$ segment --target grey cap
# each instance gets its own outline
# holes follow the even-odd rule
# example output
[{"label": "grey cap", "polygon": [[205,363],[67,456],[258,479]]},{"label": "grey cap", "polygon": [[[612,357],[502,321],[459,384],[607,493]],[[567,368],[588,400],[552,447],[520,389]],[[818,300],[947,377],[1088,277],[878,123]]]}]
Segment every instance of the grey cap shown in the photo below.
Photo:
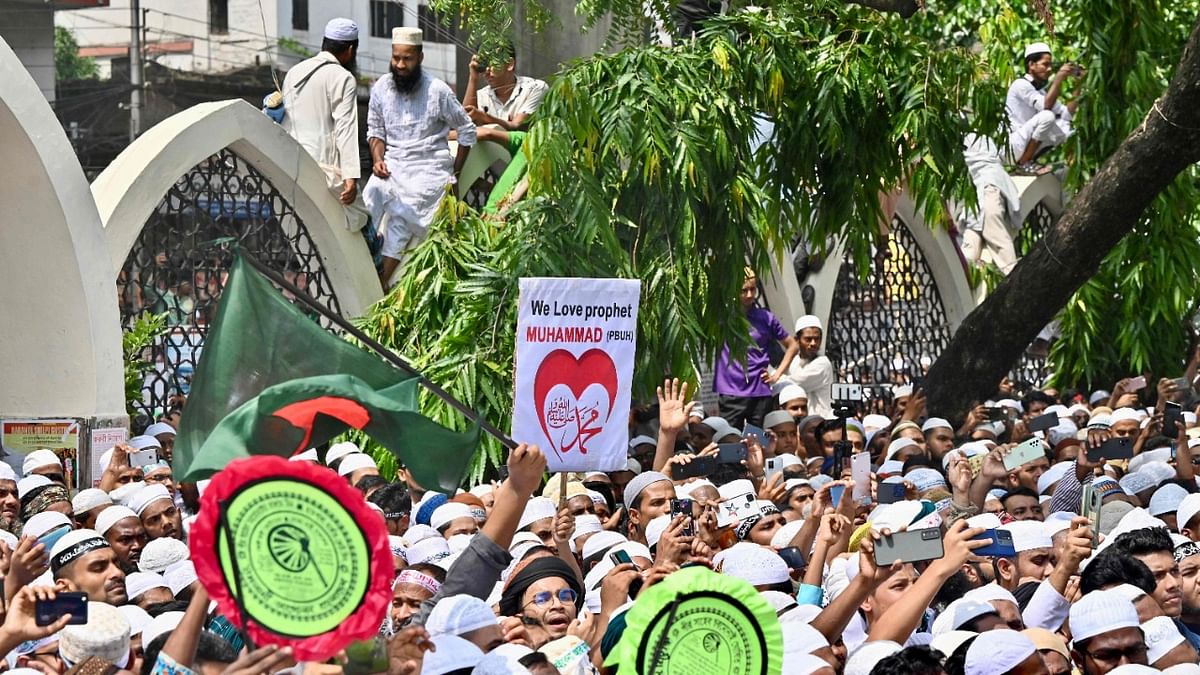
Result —
[{"label": "grey cap", "polygon": [[623,493],[624,503],[626,507],[630,507],[642,492],[651,484],[662,481],[673,484],[670,479],[665,474],[655,471],[649,471],[636,475],[626,486]]}]

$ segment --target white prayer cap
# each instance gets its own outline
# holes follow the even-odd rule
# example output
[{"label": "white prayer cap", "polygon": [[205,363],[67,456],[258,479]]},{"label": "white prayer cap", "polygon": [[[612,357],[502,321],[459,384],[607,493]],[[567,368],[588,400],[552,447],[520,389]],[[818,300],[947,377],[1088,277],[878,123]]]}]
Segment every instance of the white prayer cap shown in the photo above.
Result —
[{"label": "white prayer cap", "polygon": [[403,27],[395,27],[392,31],[392,39],[391,44],[396,45],[402,45],[421,46],[423,43],[423,36],[422,32],[419,28]]},{"label": "white prayer cap", "polygon": [[1091,638],[1103,633],[1127,627],[1140,627],[1137,611],[1132,602],[1121,594],[1110,591],[1097,590],[1085,595],[1070,607],[1069,619],[1073,641],[1077,642]]},{"label": "white prayer cap", "polygon": [[964,594],[963,598],[973,600],[985,602],[1000,601],[1006,601],[1018,606],[1018,601],[1013,594],[996,583],[993,582],[974,589]]},{"label": "white prayer cap", "polygon": [[167,423],[159,422],[150,425],[145,431],[145,436],[156,436],[162,434],[177,434],[176,428]]},{"label": "white prayer cap", "polygon": [[627,541],[626,537],[618,533],[609,531],[602,531],[589,538],[584,545],[581,554],[583,559],[588,559],[610,547],[618,545]]},{"label": "white prayer cap", "polygon": [[1157,482],[1150,474],[1141,472],[1135,472],[1122,477],[1119,482],[1120,487],[1128,494],[1133,495],[1157,487]]},{"label": "white prayer cap", "polygon": [[1017,553],[1040,548],[1049,548],[1053,546],[1050,536],[1046,534],[1046,529],[1043,523],[1038,521],[1017,521],[999,528],[1011,533],[1015,549]]},{"label": "white prayer cap", "polygon": [[993,421],[977,425],[975,429],[990,433],[997,437],[1004,433],[1006,427],[1004,421]]},{"label": "white prayer cap", "polygon": [[862,644],[850,654],[845,666],[844,675],[869,675],[877,663],[903,649],[901,645],[892,641],[870,641]]},{"label": "white prayer cap", "polygon": [[309,449],[288,458],[288,461],[307,461],[317,463],[319,462],[319,456],[317,451],[314,447]]},{"label": "white prayer cap", "polygon": [[987,632],[986,639],[976,639],[967,650],[964,671],[965,675],[1001,675],[1012,670],[1036,652],[1033,642],[1025,635],[1009,629],[1002,629]]},{"label": "white prayer cap", "polygon": [[1176,519],[1179,530],[1185,528],[1196,516],[1200,511],[1200,493],[1187,495],[1178,505]]},{"label": "white prayer cap", "polygon": [[913,392],[913,386],[909,384],[904,384],[900,385],[895,385],[891,387],[891,391],[893,398],[899,398],[911,396]]},{"label": "white prayer cap", "polygon": [[[640,474],[642,470],[640,463],[635,459],[631,457],[627,459],[627,462],[624,471],[626,471],[635,474]],[[622,469],[618,469],[619,472]]]},{"label": "white prayer cap", "polygon": [[362,453],[352,453],[344,458],[338,468],[338,474],[343,477],[348,476],[355,471],[362,469],[377,468],[375,461],[369,455]]},{"label": "white prayer cap", "polygon": [[[1200,664],[1183,663],[1165,668],[1161,672],[1168,675],[1200,675]],[[10,675],[18,675],[15,670],[9,671]],[[1115,672],[1126,666],[1121,666],[1115,670],[1109,672]]]},{"label": "white prayer cap", "polygon": [[777,426],[788,423],[795,423],[795,418],[788,412],[784,410],[775,410],[765,414],[763,422],[763,427],[767,429],[772,429]]},{"label": "white prayer cap", "polygon": [[811,675],[819,671],[833,668],[827,661],[815,655],[809,654],[790,655],[787,651],[787,644],[785,639],[785,657],[789,675]]},{"label": "white prayer cap", "polygon": [[161,449],[161,444],[154,436],[142,435],[131,438],[128,443],[131,447],[138,451],[149,449]]},{"label": "white prayer cap", "polygon": [[880,414],[869,414],[863,417],[862,423],[865,430],[869,432],[878,430],[886,427],[891,424],[890,418]]},{"label": "white prayer cap", "polygon": [[[1070,511],[1059,511],[1047,515],[1044,522],[1047,536],[1053,537],[1054,535],[1071,527],[1071,520],[1076,514]],[[1050,499],[1052,497],[1046,496],[1042,498]]]},{"label": "white prayer cap", "polygon": [[180,611],[170,611],[153,618],[142,630],[142,637],[143,645],[149,645],[156,638],[175,629],[181,622],[184,616],[184,612]]},{"label": "white prayer cap", "polygon": [[162,575],[154,572],[139,572],[130,573],[126,577],[126,588],[129,601],[133,602],[147,591],[157,588],[170,588]]},{"label": "white prayer cap", "polygon": [[66,626],[58,633],[59,641],[59,652],[65,663],[73,666],[92,656],[96,656],[121,668],[127,666],[130,650],[130,625],[124,615],[114,606],[102,602],[92,601],[87,603],[88,619],[86,623]]},{"label": "white prayer cap", "polygon": [[[424,654],[421,671],[421,675],[440,675],[466,669],[473,669],[484,657],[484,653],[473,643],[453,634],[430,635],[436,651],[429,651]],[[396,31],[403,30],[397,27]]]},{"label": "white prayer cap", "polygon": [[73,526],[69,518],[63,513],[56,511],[44,511],[29,518],[24,524],[21,531],[21,535],[27,537],[38,538],[56,528],[65,525],[72,528]]},{"label": "white prayer cap", "polygon": [[572,551],[574,552],[575,541],[580,537],[585,535],[594,534],[602,531],[603,527],[599,517],[593,514],[586,513],[575,517],[575,530],[571,537],[571,542]]},{"label": "white prayer cap", "polygon": [[1089,418],[1087,425],[1088,428],[1095,427],[1110,427],[1113,421],[1110,413],[1098,413]]},{"label": "white prayer cap", "polygon": [[151,504],[160,500],[165,500],[173,503],[173,499],[167,488],[161,484],[151,484],[136,492],[130,497],[128,506],[140,517]]},{"label": "white prayer cap", "polygon": [[823,330],[822,322],[818,316],[810,314],[799,317],[795,324],[795,333],[799,333],[803,330],[809,328],[815,328]]},{"label": "white prayer cap", "polygon": [[353,453],[357,453],[361,452],[357,445],[351,442],[340,442],[331,446],[326,453],[326,465],[330,465],[335,461]]},{"label": "white prayer cap", "polygon": [[4,462],[0,462],[0,480],[3,480],[16,482],[17,478],[16,473],[10,465]]},{"label": "white prayer cap", "polygon": [[1171,618],[1166,616],[1158,616],[1150,619],[1142,625],[1146,645],[1148,649],[1148,662],[1152,664],[1160,659],[1177,646],[1183,642],[1185,638],[1180,632]]},{"label": "white prayer cap", "polygon": [[1161,485],[1165,482],[1174,478],[1176,474],[1175,469],[1169,465],[1166,461],[1151,461],[1146,463],[1139,469],[1138,473],[1148,474],[1155,482],[1156,486]]},{"label": "white prayer cap", "polygon": [[489,483],[477,485],[469,489],[469,493],[480,498],[495,491],[495,487]]},{"label": "white prayer cap", "polygon": [[803,461],[798,456],[792,453],[782,453],[776,455],[777,464],[782,468],[786,468],[792,466],[803,466]]},{"label": "white prayer cap", "polygon": [[49,485],[53,483],[50,479],[44,476],[36,474],[28,475],[17,482],[18,499],[23,499],[28,494],[35,489]]},{"label": "white prayer cap", "polygon": [[556,516],[557,509],[554,503],[551,499],[544,497],[533,497],[528,501],[519,521],[518,529],[524,529],[536,521],[546,518],[552,518]]},{"label": "white prayer cap", "polygon": [[1169,483],[1158,488],[1154,493],[1149,503],[1148,509],[1151,515],[1158,516],[1177,511],[1181,503],[1188,493],[1183,487],[1173,483]]},{"label": "white prayer cap", "polygon": [[693,406],[689,413],[689,421],[694,418],[698,420],[703,420],[707,416],[705,413],[702,405],[696,404],[698,405]]},{"label": "white prayer cap", "polygon": [[1024,58],[1028,58],[1036,54],[1051,53],[1050,47],[1045,42],[1035,42],[1026,46],[1024,54]]},{"label": "white prayer cap", "polygon": [[443,538],[437,537],[422,540],[410,546],[407,552],[407,557],[410,567],[424,562],[434,562],[450,555],[449,543]]},{"label": "white prayer cap", "polygon": [[1138,587],[1128,583],[1124,583],[1104,590],[1118,594],[1132,603],[1136,603],[1141,598],[1147,594],[1145,591]]},{"label": "white prayer cap", "polygon": [[80,514],[100,506],[105,505],[112,504],[112,501],[108,494],[101,490],[96,488],[87,488],[76,494],[72,499],[72,504],[73,510],[76,514]]},{"label": "white prayer cap", "polygon": [[1158,675],[1161,671],[1152,667],[1139,664],[1127,663],[1112,670],[1108,671],[1108,675]]},{"label": "white prayer cap", "polygon": [[977,636],[978,633],[962,630],[951,630],[934,636],[930,644],[932,648],[937,650],[944,655],[948,656],[952,654],[964,643],[968,640]]},{"label": "white prayer cap", "polygon": [[190,560],[182,560],[171,565],[166,569],[163,576],[173,596],[178,597],[182,591],[189,587],[192,583],[198,580],[198,577],[194,565]]},{"label": "white prayer cap", "polygon": [[436,605],[426,621],[424,626],[431,636],[444,635],[460,636],[471,631],[498,624],[497,617],[485,601],[467,594],[461,594],[442,598]]},{"label": "white prayer cap", "polygon": [[886,460],[880,464],[877,473],[878,477],[894,477],[903,479],[901,475],[904,464],[896,460]]},{"label": "white prayer cap", "polygon": [[671,483],[670,478],[658,471],[650,471],[637,474],[626,486],[623,491],[624,505],[631,508],[643,491],[652,484],[658,482],[664,482]]},{"label": "white prayer cap", "polygon": [[783,405],[792,400],[803,398],[807,400],[808,394],[801,386],[794,384],[789,384],[780,391],[778,397],[779,404]]},{"label": "white prayer cap", "polygon": [[629,449],[633,450],[634,449],[641,445],[650,445],[655,446],[658,442],[654,439],[645,435],[639,435],[632,438],[629,442]]},{"label": "white prayer cap", "polygon": [[723,559],[722,573],[745,581],[753,585],[771,585],[790,580],[789,571],[786,563],[776,554],[764,547],[748,542],[741,542],[719,554]]},{"label": "white prayer cap", "polygon": [[905,437],[899,437],[889,443],[885,456],[885,460],[891,460],[898,452],[907,447],[913,446],[917,446],[916,442],[909,438]]},{"label": "white prayer cap", "polygon": [[100,512],[96,519],[95,528],[102,536],[119,521],[128,518],[138,519],[138,514],[131,509],[121,505],[113,505]]},{"label": "white prayer cap", "polygon": [[[52,567],[57,567],[59,569],[89,552],[101,548],[108,548],[108,545],[96,531],[88,529],[72,530],[59,538],[49,552]],[[63,560],[56,566],[55,559],[61,554],[79,545],[80,550],[67,560]],[[86,545],[92,543],[97,544],[93,546]],[[53,574],[57,578],[57,571]]]},{"label": "white prayer cap", "polygon": [[1010,398],[1007,398],[996,401],[996,406],[1009,408],[1020,412],[1024,412],[1024,408],[1021,402]]},{"label": "white prayer cap", "polygon": [[181,541],[172,537],[162,537],[149,541],[142,551],[138,564],[139,571],[162,573],[176,563],[187,560],[191,554],[187,545]]},{"label": "white prayer cap", "polygon": [[937,617],[933,623],[931,631],[934,636],[962,628],[963,625],[979,617],[989,614],[997,614],[996,609],[988,603],[981,600],[975,600],[963,597],[948,604],[944,610]]},{"label": "white prayer cap", "polygon": [[326,25],[324,30],[323,37],[332,40],[347,42],[358,40],[358,25],[351,19],[338,17],[330,20]]},{"label": "white prayer cap", "polygon": [[1073,469],[1073,464],[1069,462],[1060,462],[1052,465],[1044,472],[1039,476],[1037,486],[1039,494],[1044,494],[1064,477],[1069,471]]},{"label": "white prayer cap", "polygon": [[701,423],[714,431],[713,438],[718,440],[732,434],[739,434],[723,417],[711,416],[702,420]]},{"label": "white prayer cap", "polygon": [[913,484],[917,491],[922,493],[929,490],[948,487],[945,479],[940,473],[933,469],[926,467],[920,467],[910,470],[904,477]]},{"label": "white prayer cap", "polygon": [[1141,421],[1142,413],[1136,409],[1128,407],[1122,407],[1113,411],[1110,416],[1110,424],[1115,424],[1122,421]]},{"label": "white prayer cap", "polygon": [[[780,624],[783,633],[784,653],[784,660],[790,664],[792,658],[810,654],[815,651],[830,646],[824,635],[807,623],[797,622],[788,622]],[[788,673],[792,672],[790,667]]]},{"label": "white prayer cap", "polygon": [[953,430],[952,426],[946,419],[937,417],[930,417],[922,424],[921,429],[922,432],[928,432],[937,428],[944,428]]},{"label": "white prayer cap", "polygon": [[[506,643],[487,653],[476,665],[471,671],[472,675],[529,675],[532,673],[526,667],[520,664],[519,659],[533,652],[528,648],[521,645]],[[522,651],[513,653],[509,648],[515,648]]]},{"label": "white prayer cap", "polygon": [[1168,462],[1172,460],[1172,448],[1167,447],[1144,451],[1130,459],[1128,465],[1128,473],[1139,471],[1145,465],[1151,462]]},{"label": "white prayer cap", "polygon": [[142,481],[134,481],[121,486],[111,491],[109,494],[115,504],[128,506],[133,496],[142,489],[146,487],[146,483]]},{"label": "white prayer cap", "polygon": [[430,526],[437,530],[451,523],[453,520],[461,518],[472,518],[471,509],[467,504],[456,502],[448,502],[436,508],[430,518]]},{"label": "white prayer cap", "polygon": [[39,449],[25,456],[22,465],[22,472],[27,476],[36,469],[47,466],[55,466],[62,467],[61,461],[53,451],[46,449]]},{"label": "white prayer cap", "polygon": [[130,625],[130,634],[131,638],[139,635],[151,619],[150,615],[142,608],[134,604],[127,604],[117,607]]},{"label": "white prayer cap", "polygon": [[912,500],[905,500],[888,504],[879,505],[872,511],[868,518],[874,529],[881,531],[885,529],[897,532],[908,526],[922,511],[922,505],[920,501]]},{"label": "white prayer cap", "polygon": [[771,546],[777,550],[788,547],[804,524],[804,520],[796,520],[785,524],[777,529],[771,540]]},{"label": "white prayer cap", "polygon": [[425,539],[434,538],[442,538],[440,534],[430,526],[421,524],[416,524],[411,526],[404,534],[404,538],[408,546],[412,546]]}]

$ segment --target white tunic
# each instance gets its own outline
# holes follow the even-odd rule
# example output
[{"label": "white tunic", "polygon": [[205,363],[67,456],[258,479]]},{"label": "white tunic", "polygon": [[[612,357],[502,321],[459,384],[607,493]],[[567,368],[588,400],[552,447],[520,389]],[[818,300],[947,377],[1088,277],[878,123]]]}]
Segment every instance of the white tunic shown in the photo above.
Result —
[{"label": "white tunic", "polygon": [[[283,127],[321,166],[327,176],[329,186],[340,193],[344,179],[359,179],[361,173],[358,133],[357,83],[353,75],[338,63],[336,58],[326,51],[291,67],[284,80],[282,90],[286,114],[282,122]],[[295,84],[311,73],[311,77],[298,92]]]},{"label": "white tunic", "polygon": [[835,381],[834,368],[828,357],[821,355],[809,361],[798,357],[793,359],[789,367],[788,377],[804,389],[808,395],[808,414],[831,418],[833,411],[831,385]]},{"label": "white tunic", "polygon": [[450,129],[456,130],[459,145],[466,147],[474,145],[476,138],[475,126],[447,84],[423,73],[420,82],[412,92],[405,94],[398,92],[390,75],[382,77],[372,86],[368,112],[367,137],[383,140],[386,145],[385,159],[391,176],[385,180],[372,175],[362,196],[375,222],[381,222],[383,215],[388,214],[393,224],[399,219],[410,229],[427,229],[448,186],[454,183],[453,166],[447,139]]},{"label": "white tunic", "polygon": [[532,115],[537,109],[548,90],[547,82],[524,76],[518,76],[511,94],[507,102],[502,102],[490,86],[480,89],[477,95],[478,107],[485,112],[497,118],[512,122],[514,117],[519,114]]}]

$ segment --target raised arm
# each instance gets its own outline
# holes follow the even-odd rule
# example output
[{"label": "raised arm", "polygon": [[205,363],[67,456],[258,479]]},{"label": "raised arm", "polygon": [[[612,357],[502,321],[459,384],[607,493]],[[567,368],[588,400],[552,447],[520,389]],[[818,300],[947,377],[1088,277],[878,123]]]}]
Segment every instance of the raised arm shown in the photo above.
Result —
[{"label": "raised arm", "polygon": [[687,402],[688,384],[676,378],[664,380],[663,386],[656,389],[659,405],[659,429],[653,467],[654,471],[662,471],[668,460],[674,455],[676,440],[679,432],[687,423],[690,412],[695,402]]}]

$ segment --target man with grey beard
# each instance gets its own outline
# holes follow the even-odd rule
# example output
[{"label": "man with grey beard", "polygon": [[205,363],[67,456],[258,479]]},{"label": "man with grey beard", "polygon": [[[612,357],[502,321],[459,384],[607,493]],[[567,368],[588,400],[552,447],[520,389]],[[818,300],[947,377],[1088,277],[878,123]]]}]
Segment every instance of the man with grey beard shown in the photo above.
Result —
[{"label": "man with grey beard", "polygon": [[[418,29],[399,27],[393,30],[390,77],[382,77],[372,86],[368,114],[368,137],[372,158],[372,174],[363,195],[374,222],[386,221],[381,280],[386,287],[405,252],[423,241],[446,188],[454,183],[476,138],[475,126],[447,84],[424,73],[421,67],[423,60],[422,32]],[[457,132],[458,154],[452,159],[447,148],[450,130]]]}]

